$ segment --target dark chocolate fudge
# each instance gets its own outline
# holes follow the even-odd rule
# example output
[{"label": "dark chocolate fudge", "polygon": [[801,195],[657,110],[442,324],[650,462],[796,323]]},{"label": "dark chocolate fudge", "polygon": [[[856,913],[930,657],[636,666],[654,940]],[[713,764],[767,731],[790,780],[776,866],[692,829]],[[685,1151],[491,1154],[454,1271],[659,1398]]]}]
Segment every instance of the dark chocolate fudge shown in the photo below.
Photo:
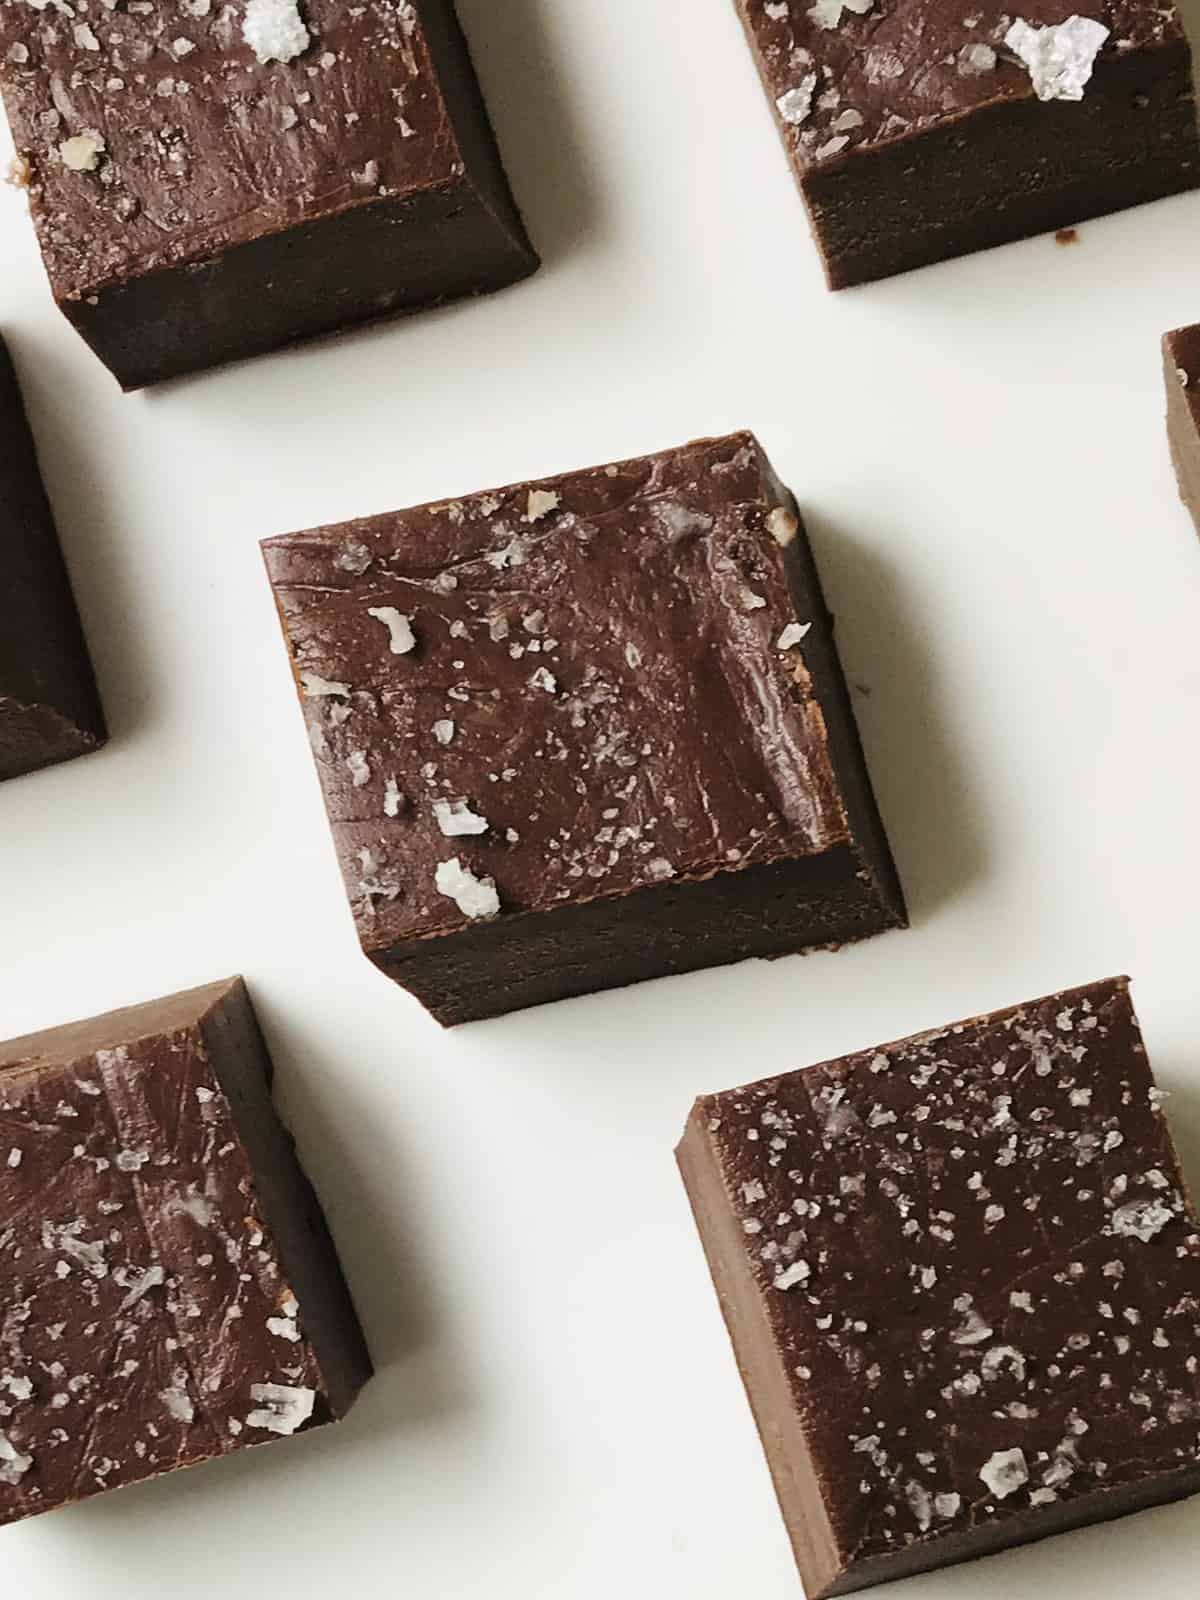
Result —
[{"label": "dark chocolate fudge", "polygon": [[370,1373],[369,1358],[322,1214],[270,1099],[271,1065],[243,983],[233,980],[0,1045],[0,1313],[0,1522],[10,1522],[102,1492],[330,1422],[344,1415]]},{"label": "dark chocolate fudge", "polygon": [[1182,499],[1200,532],[1200,324],[1176,330],[1164,336],[1163,351],[1167,398],[1167,418],[1169,445]]},{"label": "dark chocolate fudge", "polygon": [[677,1154],[810,1600],[848,1592],[1185,1496],[1200,1489],[1200,1234],[1124,980],[1118,978],[697,1101]]},{"label": "dark chocolate fudge", "polygon": [[53,292],[61,308],[125,388],[133,388],[360,322],[511,284],[538,266],[505,178],[452,0],[371,0],[353,7],[327,0],[187,0],[119,6],[96,0],[36,5],[27,0],[0,0],[0,80]]},{"label": "dark chocolate fudge", "polygon": [[16,378],[5,344],[0,338],[0,780],[20,775],[97,750],[108,738],[94,678]]},{"label": "dark chocolate fudge", "polygon": [[1189,48],[1175,7],[1146,0],[1101,0],[1080,17],[1067,0],[1032,0],[1033,10],[1012,12],[988,0],[977,5],[927,0],[736,0],[799,182],[832,289],[847,287],[1067,225],[1193,187],[1200,183],[1200,160]]},{"label": "dark chocolate fudge", "polygon": [[809,544],[794,506],[753,437],[741,433],[640,459],[267,541],[264,547],[360,940],[371,960],[449,1024],[670,973],[843,942],[904,924],[904,904],[874,803]]}]

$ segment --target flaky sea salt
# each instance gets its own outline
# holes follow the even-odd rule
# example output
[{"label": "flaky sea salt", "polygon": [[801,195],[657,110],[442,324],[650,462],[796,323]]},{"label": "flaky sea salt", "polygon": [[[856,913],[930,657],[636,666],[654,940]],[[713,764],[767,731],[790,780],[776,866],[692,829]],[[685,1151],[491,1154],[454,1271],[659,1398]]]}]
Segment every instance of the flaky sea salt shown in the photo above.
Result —
[{"label": "flaky sea salt", "polygon": [[818,80],[814,72],[805,75],[797,86],[781,95],[777,101],[777,107],[782,120],[791,125],[800,125],[809,117]]},{"label": "flaky sea salt", "polygon": [[262,64],[273,62],[288,63],[307,49],[312,39],[301,17],[296,0],[248,0],[242,31],[244,39]]},{"label": "flaky sea salt", "polygon": [[487,832],[490,825],[485,817],[474,812],[466,802],[461,800],[450,801],[440,800],[434,802],[433,811],[440,830],[447,837],[480,835]]},{"label": "flaky sea salt", "polygon": [[790,623],[782,630],[777,640],[777,648],[781,651],[786,651],[800,644],[811,630],[812,624]]},{"label": "flaky sea salt", "polygon": [[839,26],[844,12],[850,12],[856,15],[865,15],[871,11],[874,0],[818,0],[808,11],[808,16],[817,26],[827,30],[833,29]]},{"label": "flaky sea salt", "polygon": [[61,161],[69,170],[80,172],[94,172],[99,167],[100,159],[106,148],[106,143],[103,137],[96,133],[90,131],[72,137],[62,142],[58,148]]},{"label": "flaky sea salt", "polygon": [[0,1482],[15,1487],[33,1464],[33,1459],[30,1455],[20,1452],[12,1443],[4,1433],[0,1432]]},{"label": "flaky sea salt", "polygon": [[247,1426],[264,1429],[280,1435],[293,1435],[312,1415],[316,1397],[315,1389],[268,1383],[251,1385],[251,1398],[258,1403],[258,1408],[250,1412],[245,1421]]},{"label": "flaky sea salt", "polygon": [[1024,1451],[1018,1448],[994,1453],[979,1471],[979,1477],[996,1498],[1005,1499],[1025,1485],[1030,1478]]},{"label": "flaky sea salt", "polygon": [[480,878],[463,866],[459,857],[438,865],[435,874],[435,884],[439,893],[454,900],[460,912],[473,919],[483,919],[497,915],[501,909],[499,898],[494,881],[490,877]]},{"label": "flaky sea salt", "polygon": [[1093,19],[1073,15],[1061,24],[1035,28],[1020,17],[1014,21],[1005,36],[1005,43],[1026,66],[1038,100],[1080,101],[1091,78],[1098,53],[1110,35],[1110,29]]},{"label": "flaky sea salt", "polygon": [[391,653],[398,655],[408,654],[414,649],[417,642],[409,618],[394,607],[370,607],[367,614],[386,627],[389,633]]},{"label": "flaky sea salt", "polygon": [[1143,1199],[1126,1204],[1114,1212],[1111,1221],[1112,1230],[1119,1235],[1135,1237],[1144,1243],[1149,1243],[1174,1219],[1174,1213],[1160,1201]]},{"label": "flaky sea salt", "polygon": [[302,670],[299,675],[302,692],[307,698],[334,697],[349,698],[351,691],[347,684],[326,679],[314,671]]}]

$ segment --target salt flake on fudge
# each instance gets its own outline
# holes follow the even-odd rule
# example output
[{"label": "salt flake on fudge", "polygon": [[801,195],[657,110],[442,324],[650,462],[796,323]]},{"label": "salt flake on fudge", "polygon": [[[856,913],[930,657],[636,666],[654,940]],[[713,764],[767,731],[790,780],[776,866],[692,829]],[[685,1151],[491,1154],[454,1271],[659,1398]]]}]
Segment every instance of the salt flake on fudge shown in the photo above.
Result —
[{"label": "salt flake on fudge", "polygon": [[1061,24],[1035,28],[1021,18],[1015,20],[1005,36],[1005,42],[1027,68],[1037,97],[1042,101],[1059,100],[1077,102],[1083,100],[1085,88],[1092,76],[1097,56],[1110,35],[1110,29],[1095,20],[1074,15]]},{"label": "salt flake on fudge", "polygon": [[289,62],[304,52],[311,44],[311,36],[301,17],[296,0],[248,0],[243,26],[243,37],[261,64]]}]

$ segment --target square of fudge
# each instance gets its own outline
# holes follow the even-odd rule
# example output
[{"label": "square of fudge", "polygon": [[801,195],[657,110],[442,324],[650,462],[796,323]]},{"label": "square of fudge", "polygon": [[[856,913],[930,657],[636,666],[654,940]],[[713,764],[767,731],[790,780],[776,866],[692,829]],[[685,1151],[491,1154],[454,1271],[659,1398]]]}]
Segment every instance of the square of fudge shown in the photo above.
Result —
[{"label": "square of fudge", "polygon": [[368,957],[449,1024],[664,974],[852,940],[905,923],[904,904],[874,802],[810,547],[795,507],[753,436],[738,433],[643,458],[267,541],[264,548],[359,937]]},{"label": "square of fudge", "polygon": [[866,0],[735,0],[800,187],[831,289],[851,286],[1068,225],[1194,187],[1200,182],[1200,157],[1189,46],[1175,7],[1148,0],[1104,1],[1080,17],[1067,0],[1030,0],[1031,9],[1015,12],[993,3],[931,6],[927,0],[898,0],[884,7]]},{"label": "square of fudge", "polygon": [[0,1297],[4,1334],[0,1358],[0,1523],[6,1523],[341,1418],[370,1374],[369,1357],[321,1210],[270,1100],[271,1064],[241,979],[0,1044]]},{"label": "square of fudge", "polygon": [[532,273],[538,264],[511,195],[452,0],[376,0],[354,7],[327,0],[192,0],[173,8],[76,0],[72,7],[0,0],[0,84],[56,303],[127,390],[354,324],[505,286]]},{"label": "square of fudge", "polygon": [[697,1101],[677,1156],[810,1600],[842,1594],[1186,1496],[1200,1489],[1200,1233],[1124,978],[1092,985]]},{"label": "square of fudge", "polygon": [[4,342],[0,338],[0,780],[22,775],[96,750],[106,742],[107,733],[95,681],[14,368]]},{"label": "square of fudge", "polygon": [[1166,385],[1168,438],[1181,498],[1200,532],[1200,324],[1175,330],[1165,335],[1163,341],[1164,372]]}]

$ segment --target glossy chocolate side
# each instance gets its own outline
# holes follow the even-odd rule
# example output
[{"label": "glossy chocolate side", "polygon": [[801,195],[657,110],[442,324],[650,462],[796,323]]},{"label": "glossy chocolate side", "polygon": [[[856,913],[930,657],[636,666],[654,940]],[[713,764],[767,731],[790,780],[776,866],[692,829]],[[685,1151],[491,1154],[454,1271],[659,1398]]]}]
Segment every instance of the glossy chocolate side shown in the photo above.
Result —
[{"label": "glossy chocolate side", "polygon": [[107,737],[93,674],[13,367],[4,343],[0,339],[0,780],[31,772],[100,748]]}]

